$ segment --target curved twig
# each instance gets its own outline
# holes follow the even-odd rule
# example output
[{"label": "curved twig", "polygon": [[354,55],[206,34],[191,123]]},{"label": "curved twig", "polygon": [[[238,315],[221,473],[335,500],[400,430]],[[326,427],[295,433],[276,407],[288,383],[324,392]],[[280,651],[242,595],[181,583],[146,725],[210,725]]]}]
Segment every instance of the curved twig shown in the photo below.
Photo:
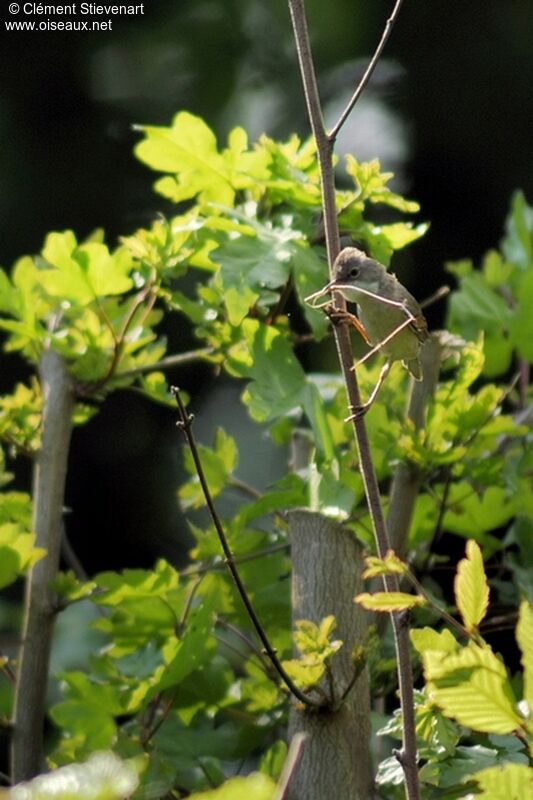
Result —
[{"label": "curved twig", "polygon": [[396,0],[396,3],[391,14],[386,23],[381,39],[363,76],[347,105],[341,114],[337,122],[333,127],[328,136],[329,143],[335,143],[339,133],[369,81],[379,60],[392,31],[393,26],[399,14],[403,0]]},{"label": "curved twig", "polygon": [[182,431],[189,447],[209,513],[219,538],[224,554],[224,560],[230,572],[236,588],[246,609],[248,615],[258,635],[273,666],[280,678],[294,696],[306,706],[311,706],[315,708],[323,708],[325,704],[323,700],[317,700],[301,691],[295,684],[285,670],[269,640],[259,619],[243,584],[235,564],[235,560],[224,531],[221,521],[215,508],[205,476],[191,427],[193,418],[186,410],[178,388],[170,387],[177,404],[180,418],[177,424]]}]

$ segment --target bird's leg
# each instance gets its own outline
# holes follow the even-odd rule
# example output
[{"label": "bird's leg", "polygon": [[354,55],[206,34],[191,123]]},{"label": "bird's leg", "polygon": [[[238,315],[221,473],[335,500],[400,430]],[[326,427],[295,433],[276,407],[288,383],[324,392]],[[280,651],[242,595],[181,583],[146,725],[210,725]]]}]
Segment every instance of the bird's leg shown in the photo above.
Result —
[{"label": "bird's leg", "polygon": [[332,303],[331,303],[324,307],[324,311],[333,325],[346,324],[353,326],[368,345],[371,344],[369,337],[362,323],[357,317],[346,310],[336,308]]},{"label": "bird's leg", "polygon": [[[384,346],[404,329],[413,322],[415,318],[408,311],[409,317],[398,326],[382,340],[380,341],[356,363],[352,369],[356,369],[370,359],[373,355],[381,350]],[[371,345],[371,343],[367,341],[367,344]]]},{"label": "bird's leg", "polygon": [[351,409],[352,413],[343,421],[349,422],[361,417],[366,413],[373,403],[377,396],[391,368],[391,362],[387,361],[382,368],[377,381],[367,401],[363,404],[356,407],[352,406]]}]

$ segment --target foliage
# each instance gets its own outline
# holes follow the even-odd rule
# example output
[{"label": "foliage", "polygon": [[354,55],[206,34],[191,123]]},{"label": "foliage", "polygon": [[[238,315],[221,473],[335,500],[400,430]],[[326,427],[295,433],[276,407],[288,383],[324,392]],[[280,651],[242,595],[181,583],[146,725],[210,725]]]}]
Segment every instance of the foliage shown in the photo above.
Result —
[{"label": "foliage", "polygon": [[144,766],[142,760],[130,759],[124,762],[111,752],[95,752],[85,763],[66,766],[45,775],[40,776],[27,783],[20,784],[3,794],[6,800],[113,800],[130,796],[138,785],[138,774]]},{"label": "foliage", "polygon": [[[303,300],[326,283],[327,271],[320,236],[320,189],[314,146],[295,137],[280,143],[263,136],[251,146],[243,129],[234,129],[221,149],[204,121],[181,111],[168,127],[144,127],[136,156],[161,174],[155,190],[179,205],[174,215],[124,238],[115,250],[105,245],[100,231],[80,243],[72,232],[49,233],[39,256],[19,258],[10,275],[0,271],[0,327],[6,334],[5,350],[19,352],[34,369],[45,346],[54,348],[66,360],[78,398],[74,421],[83,424],[111,391],[136,389],[157,402],[170,402],[163,374],[167,345],[157,328],[164,315],[175,315],[194,331],[200,346],[197,355],[243,383],[241,399],[252,419],[268,427],[273,446],[285,446],[302,434],[310,443],[309,462],[259,492],[239,478],[239,442],[219,428],[211,446],[201,444],[200,456],[214,499],[245,491],[245,499],[223,522],[243,580],[272,643],[301,687],[319,683],[342,643],[333,638],[334,619],[298,622],[295,638],[301,658],[291,659],[286,509],[306,506],[345,522],[368,548],[367,579],[394,572],[416,589],[414,593],[361,592],[357,599],[367,610],[411,610],[416,626],[413,637],[425,680],[416,705],[422,776],[429,797],[466,797],[476,783],[486,794],[527,785],[531,730],[524,703],[531,705],[533,566],[530,551],[533,511],[530,488],[532,452],[527,428],[517,413],[528,392],[485,380],[503,375],[515,353],[522,365],[531,360],[529,329],[533,269],[530,210],[520,193],[514,197],[501,252],[488,254],[480,271],[463,262],[453,268],[460,285],[451,297],[449,322],[457,336],[446,343],[442,378],[429,402],[424,426],[418,429],[405,417],[406,375],[395,365],[366,421],[384,504],[397,463],[408,464],[420,481],[404,562],[393,553],[377,560],[352,435],[344,421],[347,401],[333,362],[324,374],[305,371],[299,348],[310,339],[327,342],[327,319]],[[195,539],[190,567],[181,572],[162,560],[152,569],[100,573],[83,584],[71,574],[60,575],[55,585],[65,605],[82,601],[99,610],[95,625],[107,642],[85,668],[61,674],[61,698],[48,711],[58,734],[47,755],[51,767],[81,762],[102,749],[125,759],[147,758],[136,797],[200,792],[199,797],[271,797],[283,762],[287,696],[275,681],[227,575],[213,528],[202,515],[204,499],[191,455],[183,453],[187,479],[177,493]],[[352,186],[337,193],[339,224],[383,262],[424,233],[427,226],[409,221],[380,222],[374,207],[385,206],[392,215],[415,214],[419,206],[395,194],[376,160],[362,165],[349,156],[344,167]],[[0,437],[12,454],[33,455],[39,445],[40,393],[35,379],[0,401]],[[0,519],[5,530],[6,581],[18,576],[39,556],[30,537],[29,498],[8,491],[0,496]],[[494,608],[504,617],[520,607],[517,641],[522,655],[522,670],[504,663],[488,642]],[[391,692],[386,636],[364,655],[375,669],[375,692]],[[396,797],[402,771],[393,757],[382,762],[377,777],[384,797]],[[446,545],[456,548],[466,539],[466,555],[457,568],[453,601],[441,575],[453,562]],[[379,364],[357,370],[363,394],[373,386]],[[396,714],[382,730],[395,737],[401,722]],[[236,778],[243,761],[261,772]],[[457,640],[441,620],[462,634]]]}]

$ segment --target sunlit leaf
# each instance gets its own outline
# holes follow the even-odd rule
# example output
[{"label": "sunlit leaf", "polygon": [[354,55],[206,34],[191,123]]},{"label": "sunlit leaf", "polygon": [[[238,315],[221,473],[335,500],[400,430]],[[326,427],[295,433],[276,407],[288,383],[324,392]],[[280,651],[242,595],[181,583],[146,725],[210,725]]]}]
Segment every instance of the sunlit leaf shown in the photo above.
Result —
[{"label": "sunlit leaf", "polygon": [[521,661],[523,669],[524,697],[529,707],[530,713],[533,711],[533,606],[525,600],[520,604],[519,619],[516,631],[516,638],[521,651]]},{"label": "sunlit leaf", "polygon": [[190,795],[191,800],[242,800],[244,796],[249,800],[272,800],[276,791],[276,787],[273,781],[269,776],[262,773],[253,773],[246,777],[240,777],[232,778],[216,789],[211,790]]},{"label": "sunlit leaf", "polygon": [[478,544],[473,540],[468,540],[466,547],[466,558],[459,562],[454,584],[455,600],[467,631],[475,631],[486,615],[489,599],[489,588],[484,570],[483,557]]},{"label": "sunlit leaf", "polygon": [[415,628],[410,631],[410,637],[413,645],[418,652],[422,654],[426,651],[434,651],[446,653],[452,653],[457,651],[459,646],[457,641],[449,630],[445,629],[439,632],[431,628],[426,627],[422,628]]},{"label": "sunlit leaf", "polygon": [[481,792],[477,792],[475,797],[484,800],[524,800],[529,797],[533,796],[533,768],[523,764],[502,764],[504,765],[489,768],[475,773],[472,777],[476,782]]},{"label": "sunlit leaf", "polygon": [[374,556],[370,556],[365,559],[366,568],[362,576],[365,579],[382,575],[395,574],[404,575],[407,568],[403,561],[397,557],[393,550],[389,550],[383,559]]},{"label": "sunlit leaf", "polygon": [[377,592],[372,594],[368,593],[363,593],[356,596],[354,600],[366,609],[370,611],[388,612],[403,611],[413,608],[426,605],[427,601],[424,597],[400,592]]},{"label": "sunlit leaf", "polygon": [[461,724],[474,730],[492,733],[505,734],[510,733],[520,727],[523,722],[516,709],[516,705],[505,667],[488,646],[479,646],[472,643],[455,653],[448,653],[429,651],[422,653],[425,675],[429,694],[446,715],[455,719]]},{"label": "sunlit leaf", "polygon": [[99,752],[91,755],[85,763],[74,763],[44,775],[39,776],[26,783],[18,784],[8,791],[6,796],[7,800],[119,800],[132,795],[139,783],[139,773],[144,767],[143,760],[131,759],[125,762],[112,752]]}]

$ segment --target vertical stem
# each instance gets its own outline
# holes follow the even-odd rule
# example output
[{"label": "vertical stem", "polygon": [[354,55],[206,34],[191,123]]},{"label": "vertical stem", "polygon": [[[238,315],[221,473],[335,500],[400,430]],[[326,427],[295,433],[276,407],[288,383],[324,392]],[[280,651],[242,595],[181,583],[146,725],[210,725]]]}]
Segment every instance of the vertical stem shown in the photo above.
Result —
[{"label": "vertical stem", "polygon": [[36,546],[46,549],[46,555],[33,566],[27,578],[25,600],[23,636],[19,659],[14,710],[11,765],[13,783],[32,778],[42,767],[43,731],[49,659],[55,613],[55,594],[52,587],[59,565],[64,494],[70,438],[72,427],[73,390],[63,359],[52,350],[46,349],[39,360],[39,371],[43,400],[41,447],[34,463],[33,490],[33,526],[36,537]]},{"label": "vertical stem", "polygon": [[[332,142],[325,131],[306,20],[304,0],[288,0],[305,96],[311,127],[317,146],[323,197],[324,226],[331,274],[334,259],[339,251],[339,236],[335,200],[335,188],[332,158]],[[409,648],[408,617],[391,614],[398,665],[398,681],[403,720],[403,746],[398,758],[403,768],[407,800],[420,800],[420,792],[417,769],[413,679]],[[366,429],[363,418],[359,417],[353,422],[361,472],[379,556],[384,557],[390,546]],[[335,326],[335,339],[350,406],[353,410],[360,405],[360,396],[353,364],[353,357],[348,329],[346,325]],[[384,581],[386,591],[399,591],[399,582],[396,576],[385,576]],[[343,302],[335,292],[334,301],[337,307],[343,308]]]}]

